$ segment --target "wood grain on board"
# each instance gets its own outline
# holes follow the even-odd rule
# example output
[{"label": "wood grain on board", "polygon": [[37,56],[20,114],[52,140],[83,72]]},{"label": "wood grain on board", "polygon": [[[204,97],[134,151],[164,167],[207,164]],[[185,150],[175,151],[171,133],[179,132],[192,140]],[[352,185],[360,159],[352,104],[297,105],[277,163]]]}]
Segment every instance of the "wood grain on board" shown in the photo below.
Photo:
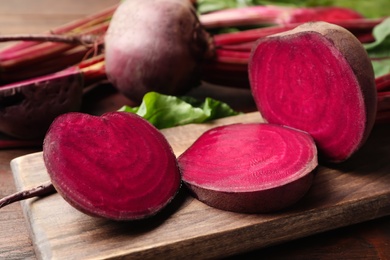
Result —
[{"label": "wood grain on board", "polygon": [[[194,199],[183,189],[171,204],[159,214],[150,219],[132,222],[117,222],[89,217],[69,206],[57,193],[44,198],[32,199],[22,202],[22,207],[30,229],[30,234],[38,257],[42,259],[85,259],[127,257],[133,257],[169,259],[183,257],[198,259],[227,256],[273,245],[329,230],[381,217],[390,214],[390,138],[388,134],[390,126],[380,126],[375,129],[364,147],[350,159],[340,164],[319,166],[313,186],[308,193],[297,205],[283,212],[272,214],[241,214],[223,211],[212,208]],[[253,122],[261,122],[261,116],[255,112],[214,121],[206,124],[189,125],[162,130],[177,155],[181,154],[200,134],[212,127],[223,124]],[[42,157],[42,152],[38,152],[14,159],[11,163],[13,173],[18,190],[34,187],[48,179]]]}]

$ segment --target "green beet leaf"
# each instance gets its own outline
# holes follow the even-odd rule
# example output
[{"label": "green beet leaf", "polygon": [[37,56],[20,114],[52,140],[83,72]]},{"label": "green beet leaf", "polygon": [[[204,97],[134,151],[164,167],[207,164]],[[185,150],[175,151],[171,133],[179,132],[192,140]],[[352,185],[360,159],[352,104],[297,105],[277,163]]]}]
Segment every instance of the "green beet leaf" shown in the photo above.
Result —
[{"label": "green beet leaf", "polygon": [[385,20],[376,26],[373,30],[373,34],[375,41],[371,43],[363,44],[368,54],[371,59],[374,70],[375,76],[376,78],[384,75],[390,73],[390,18],[386,18]]},{"label": "green beet leaf", "polygon": [[154,92],[149,92],[144,97],[140,106],[138,107],[123,106],[119,111],[131,112],[137,114],[147,120],[159,129],[160,129],[193,123],[202,123],[211,120],[236,115],[240,112],[235,111],[227,104],[211,98],[206,98],[204,101],[200,101],[191,97],[179,97],[161,94]]},{"label": "green beet leaf", "polygon": [[371,60],[373,67],[375,75],[375,79],[379,77],[390,73],[390,57],[386,59]]},{"label": "green beet leaf", "polygon": [[390,17],[388,18],[387,18],[373,29],[373,35],[375,39],[375,41],[371,43],[365,44],[364,45],[364,46],[368,53],[371,59],[372,58],[389,58],[390,56]]}]

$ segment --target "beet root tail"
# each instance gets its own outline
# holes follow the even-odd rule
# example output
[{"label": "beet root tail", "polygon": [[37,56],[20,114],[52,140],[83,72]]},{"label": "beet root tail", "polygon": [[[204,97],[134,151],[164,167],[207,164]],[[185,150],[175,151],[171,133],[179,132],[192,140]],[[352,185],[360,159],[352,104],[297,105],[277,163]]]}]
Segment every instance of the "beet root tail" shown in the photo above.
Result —
[{"label": "beet root tail", "polygon": [[45,196],[51,194],[55,192],[55,189],[51,182],[48,182],[31,189],[18,192],[15,193],[0,199],[0,208],[2,208],[6,206],[15,202],[35,197]]}]

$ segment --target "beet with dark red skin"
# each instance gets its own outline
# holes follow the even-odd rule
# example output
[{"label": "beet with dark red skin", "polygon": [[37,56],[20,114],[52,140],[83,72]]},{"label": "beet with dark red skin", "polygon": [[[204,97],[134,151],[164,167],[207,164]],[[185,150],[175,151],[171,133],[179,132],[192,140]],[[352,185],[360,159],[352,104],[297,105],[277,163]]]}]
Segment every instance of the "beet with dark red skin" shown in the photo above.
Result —
[{"label": "beet with dark red skin", "polygon": [[204,58],[212,55],[212,39],[202,27],[199,21],[193,4],[188,0],[134,0],[122,2],[114,13],[105,37],[105,57],[106,71],[108,78],[114,86],[129,99],[139,102],[146,93],[152,91],[172,95],[177,95],[185,93],[193,87],[200,85],[200,63]]},{"label": "beet with dark red skin", "polygon": [[52,183],[57,191],[63,198],[77,209],[90,215],[119,221],[141,219],[154,215],[167,205],[174,197],[180,188],[181,178],[175,155],[166,139],[157,129],[144,119],[134,114],[123,112],[115,112],[107,113],[99,117],[75,112],[59,116],[52,124],[44,140],[43,153],[44,161]]},{"label": "beet with dark red skin", "polygon": [[278,211],[290,207],[304,196],[311,186],[315,169],[317,165],[317,149],[311,136],[304,132],[290,128],[269,124],[234,124],[214,128],[201,135],[178,159],[183,181],[186,185],[199,200],[211,206],[219,209],[243,213],[262,213]]},{"label": "beet with dark red skin", "polygon": [[370,133],[375,121],[377,102],[374,74],[371,62],[361,43],[347,30],[339,26],[323,22],[305,23],[290,31],[273,35],[259,40],[253,50],[249,64],[249,76],[252,92],[259,111],[265,120],[270,123],[290,126],[307,132],[312,135],[318,148],[321,159],[334,162],[340,162],[349,158],[364,144]]},{"label": "beet with dark red skin", "polygon": [[56,117],[64,113],[80,110],[82,100],[83,78],[79,71],[71,68],[48,76],[44,76],[7,85],[0,86],[0,132],[19,139],[43,139],[49,126]]}]

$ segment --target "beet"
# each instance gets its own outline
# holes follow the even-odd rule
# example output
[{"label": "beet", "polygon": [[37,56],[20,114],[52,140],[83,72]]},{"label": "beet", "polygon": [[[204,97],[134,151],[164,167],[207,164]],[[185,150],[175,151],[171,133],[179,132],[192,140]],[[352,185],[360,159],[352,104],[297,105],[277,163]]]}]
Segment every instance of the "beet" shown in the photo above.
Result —
[{"label": "beet", "polygon": [[165,138],[157,129],[144,119],[134,114],[123,112],[110,112],[99,117],[75,112],[61,115],[52,123],[44,140],[43,153],[44,162],[52,183],[57,191],[69,203],[79,210],[90,215],[116,220],[128,220],[141,219],[153,215],[169,203],[178,191],[181,183],[181,178],[175,155]]},{"label": "beet", "polygon": [[61,114],[72,111],[77,111],[81,107],[83,83],[83,76],[74,68],[70,68],[63,71],[47,76],[45,76],[6,85],[0,87],[0,132],[7,134],[7,135],[21,139],[43,139],[47,130],[54,119]]},{"label": "beet", "polygon": [[203,133],[178,159],[180,169],[181,168],[183,181],[199,200],[213,207],[225,210],[244,213],[260,213],[271,212],[284,209],[292,205],[302,198],[312,184],[313,172],[317,165],[317,149],[311,136],[304,132],[290,128],[276,125],[262,123],[254,124],[235,124],[217,127]]},{"label": "beet", "polygon": [[125,96],[134,101],[140,101],[146,92],[155,91],[163,94],[174,95],[183,94],[193,87],[200,84],[200,63],[204,57],[210,55],[211,39],[199,22],[195,9],[189,0],[134,0],[122,2],[114,13],[105,37],[105,47],[106,71],[108,78]]},{"label": "beet", "polygon": [[267,122],[277,124],[290,126],[305,131],[312,135],[316,143],[321,158],[328,161],[339,162],[347,159],[364,144],[371,130],[375,120],[377,102],[373,68],[366,52],[360,42],[349,32],[341,27],[323,22],[305,23],[292,30],[260,39],[253,48],[249,64],[249,76],[252,92],[259,111]]}]

